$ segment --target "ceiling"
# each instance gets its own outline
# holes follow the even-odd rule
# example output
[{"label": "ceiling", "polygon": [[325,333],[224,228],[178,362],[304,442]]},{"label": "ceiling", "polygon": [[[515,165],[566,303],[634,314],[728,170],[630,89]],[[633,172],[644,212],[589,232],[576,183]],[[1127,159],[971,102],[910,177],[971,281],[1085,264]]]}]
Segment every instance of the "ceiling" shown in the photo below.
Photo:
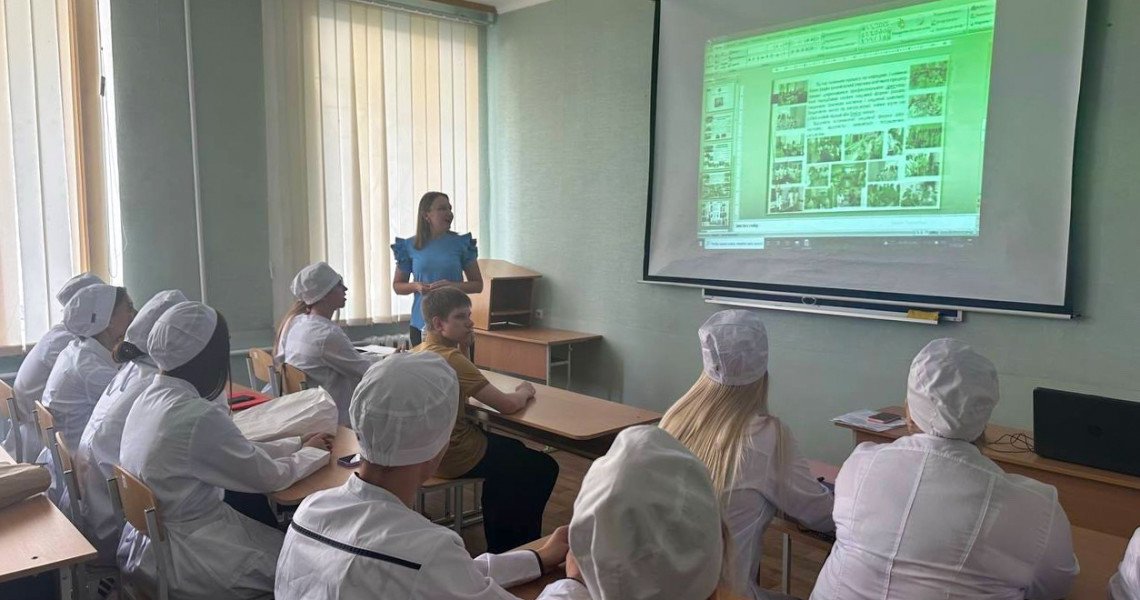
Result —
[{"label": "ceiling", "polygon": [[550,0],[472,0],[482,4],[486,4],[494,6],[499,14],[543,3]]}]

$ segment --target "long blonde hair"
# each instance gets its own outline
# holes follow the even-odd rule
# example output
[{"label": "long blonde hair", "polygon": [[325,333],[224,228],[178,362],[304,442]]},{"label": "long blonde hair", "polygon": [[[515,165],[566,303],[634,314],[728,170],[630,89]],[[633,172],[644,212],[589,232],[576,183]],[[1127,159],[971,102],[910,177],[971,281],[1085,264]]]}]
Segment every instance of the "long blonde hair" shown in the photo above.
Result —
[{"label": "long blonde hair", "polygon": [[276,356],[280,344],[283,336],[291,320],[297,315],[308,313],[310,307],[300,300],[295,299],[281,319],[277,327],[272,350],[272,354]]},{"label": "long blonde hair", "polygon": [[782,498],[789,471],[789,453],[785,446],[784,424],[768,413],[769,374],[765,374],[762,378],[750,384],[735,386],[719,384],[702,373],[697,381],[664,415],[660,427],[674,436],[707,466],[716,492],[723,508],[727,506],[729,494],[737,475],[745,445],[750,439],[746,432],[754,416],[767,416],[774,421],[778,437],[774,459],[778,474],[779,488],[776,492]]}]

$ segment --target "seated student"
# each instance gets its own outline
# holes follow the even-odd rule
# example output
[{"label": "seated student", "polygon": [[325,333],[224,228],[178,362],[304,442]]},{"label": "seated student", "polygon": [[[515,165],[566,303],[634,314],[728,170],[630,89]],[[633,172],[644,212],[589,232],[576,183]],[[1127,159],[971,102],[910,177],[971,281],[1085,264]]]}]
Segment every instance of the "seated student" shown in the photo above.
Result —
[{"label": "seated student", "polygon": [[1110,600],[1140,600],[1140,527],[1135,532],[1129,544],[1124,557],[1119,567],[1119,571],[1110,579]]},{"label": "seated student", "polygon": [[725,310],[712,315],[698,330],[705,369],[690,390],[667,411],[660,427],[672,434],[708,466],[733,542],[729,573],[732,591],[741,596],[758,599],[774,597],[758,588],[757,579],[765,529],[779,509],[814,530],[833,531],[833,495],[813,477],[789,430],[768,411],[768,338],[763,322],[753,311]]},{"label": "seated student", "polygon": [[360,444],[361,465],[343,486],[309,495],[295,514],[278,562],[275,591],[277,598],[367,598],[405,600],[513,599],[503,588],[532,580],[562,562],[568,550],[565,528],[560,528],[540,550],[481,555],[472,560],[459,534],[434,524],[411,508],[420,485],[431,477],[443,457],[457,413],[458,385],[456,374],[440,356],[429,353],[395,355],[370,369],[356,390],[351,405],[352,424]]},{"label": "seated student", "polygon": [[[66,329],[64,322],[60,322],[44,333],[21,362],[13,387],[13,394],[22,423],[20,431],[23,449],[21,453],[17,453],[14,435],[9,431],[3,442],[4,449],[14,458],[22,454],[24,462],[35,462],[44,448],[40,434],[31,418],[34,402],[41,401],[48,378],[60,353],[76,337]],[[78,291],[91,285],[104,283],[101,279],[89,273],[83,273],[68,280],[58,291],[56,297],[61,306],[65,306]]]},{"label": "seated student", "polygon": [[998,377],[993,364],[962,342],[951,339],[937,339],[920,351],[911,365],[906,398],[910,435],[889,444],[861,443],[844,464],[837,479],[834,516],[838,538],[810,596],[813,600],[903,598],[910,600],[965,598],[1050,600],[1064,597],[1079,569],[1072,549],[1070,524],[1057,499],[1056,488],[1019,475],[1007,474],[977,448],[998,397]]},{"label": "seated student", "polygon": [[[318,435],[272,445],[250,443],[232,421],[225,402],[214,401],[223,393],[229,377],[229,333],[225,320],[214,309],[197,302],[183,302],[166,311],[154,326],[147,343],[150,356],[160,370],[133,405],[124,426],[120,454],[120,466],[142,480],[157,497],[170,549],[169,589],[171,599],[268,597],[272,592],[275,567],[283,533],[245,517],[223,502],[223,489],[262,493],[282,489],[328,464],[328,438]],[[156,556],[149,539],[126,523],[120,541],[116,559],[126,581],[152,591],[156,583]]]},{"label": "seated student", "polygon": [[476,366],[460,351],[459,345],[472,342],[471,301],[467,295],[455,288],[443,288],[431,292],[423,298],[422,309],[426,325],[424,341],[411,352],[433,352],[442,356],[455,371],[459,381],[459,401],[456,420],[447,451],[435,476],[446,478],[480,477],[485,479],[482,498],[485,533],[489,552],[500,553],[540,537],[543,512],[558,475],[558,463],[548,455],[528,448],[516,439],[485,432],[468,419],[465,410],[467,398],[473,398],[505,414],[517,413],[535,394],[534,386],[526,382],[519,384],[513,392],[505,393],[489,383]]},{"label": "seated student", "polygon": [[[61,433],[67,449],[74,452],[95,406],[106,388],[119,370],[119,365],[113,358],[112,351],[122,339],[135,314],[134,306],[125,289],[97,283],[76,293],[65,308],[64,322],[70,333],[76,337],[59,355],[45,386],[42,403],[51,412],[57,432]],[[49,450],[44,448],[39,461],[48,464],[53,477],[49,495],[65,513],[77,520],[79,515],[70,515],[70,504],[61,474],[53,464]]]},{"label": "seated student", "polygon": [[348,410],[353,391],[374,360],[356,351],[346,333],[331,320],[336,311],[345,306],[346,289],[341,276],[326,263],[318,262],[302,269],[293,280],[291,290],[298,299],[280,323],[275,344],[277,360],[291,365],[305,372],[311,387],[321,386],[333,399],[338,407],[340,425],[349,425]]},{"label": "seated student", "polygon": [[621,431],[607,454],[593,463],[582,482],[569,530],[570,551],[566,556],[566,579],[552,583],[538,600],[709,600],[721,597],[718,591],[724,559],[725,543],[717,500],[706,466],[671,435],[655,426],[638,426]]},{"label": "seated student", "polygon": [[107,387],[94,409],[74,454],[79,484],[82,491],[81,518],[77,522],[85,536],[96,548],[99,554],[95,564],[113,567],[123,522],[115,513],[108,493],[107,480],[113,476],[112,465],[118,465],[123,427],[134,401],[150,383],[158,368],[147,354],[147,337],[160,316],[175,305],[188,300],[179,290],[168,290],[157,294],[142,307],[127,330],[123,342],[117,346],[114,354],[117,361],[125,364]]}]

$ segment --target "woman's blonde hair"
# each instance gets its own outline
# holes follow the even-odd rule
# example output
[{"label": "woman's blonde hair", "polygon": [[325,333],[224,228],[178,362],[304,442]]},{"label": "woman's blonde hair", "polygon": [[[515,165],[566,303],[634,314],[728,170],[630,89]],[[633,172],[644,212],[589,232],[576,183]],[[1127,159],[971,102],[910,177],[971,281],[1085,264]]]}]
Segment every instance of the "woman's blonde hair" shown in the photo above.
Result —
[{"label": "woman's blonde hair", "polygon": [[753,416],[769,416],[774,422],[778,436],[774,460],[781,488],[775,492],[782,497],[789,470],[789,458],[785,443],[784,424],[768,414],[769,374],[765,375],[755,382],[746,385],[732,386],[717,383],[702,373],[694,384],[664,415],[660,427],[674,436],[707,466],[716,492],[723,508],[727,506],[729,493],[737,476],[741,456],[749,439],[748,428]]},{"label": "woman's blonde hair", "polygon": [[291,320],[296,316],[308,313],[310,307],[300,300],[294,300],[287,311],[280,320],[275,335],[272,352],[275,357],[281,342],[281,341]]},{"label": "woman's blonde hair", "polygon": [[422,196],[418,204],[416,233],[413,239],[413,245],[415,249],[422,249],[431,239],[431,233],[430,226],[427,220],[427,213],[430,211],[435,200],[441,197],[450,199],[447,194],[435,191],[429,191]]}]

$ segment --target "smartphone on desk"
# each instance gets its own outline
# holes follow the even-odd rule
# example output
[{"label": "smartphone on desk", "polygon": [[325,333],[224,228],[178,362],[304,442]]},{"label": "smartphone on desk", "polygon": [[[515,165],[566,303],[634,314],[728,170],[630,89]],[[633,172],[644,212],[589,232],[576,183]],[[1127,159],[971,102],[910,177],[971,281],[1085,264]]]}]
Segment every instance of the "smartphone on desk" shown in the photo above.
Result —
[{"label": "smartphone on desk", "polygon": [[338,458],[337,462],[340,466],[348,468],[353,468],[359,465],[362,459],[359,453],[345,456]]}]

